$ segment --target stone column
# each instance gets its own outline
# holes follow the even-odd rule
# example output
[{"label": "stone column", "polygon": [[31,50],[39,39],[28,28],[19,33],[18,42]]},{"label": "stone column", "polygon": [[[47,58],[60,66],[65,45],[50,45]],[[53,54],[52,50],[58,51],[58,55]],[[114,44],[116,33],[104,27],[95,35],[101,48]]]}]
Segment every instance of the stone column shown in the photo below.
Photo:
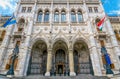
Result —
[{"label": "stone column", "polygon": [[120,59],[119,61],[120,51],[119,46],[116,38],[114,32],[110,23],[110,21],[111,20],[107,19],[106,23],[108,30],[108,34],[110,35],[111,43],[113,49],[114,59],[111,59],[115,62],[113,62],[115,66],[114,74],[115,73],[119,73],[120,65]]},{"label": "stone column", "polygon": [[8,27],[6,31],[6,34],[3,41],[2,42],[0,50],[1,51],[0,54],[0,68],[4,62],[4,59],[7,52],[8,46],[10,42],[10,39],[12,38],[10,38],[13,31],[14,27],[15,26],[12,25],[8,26]]},{"label": "stone column", "polygon": [[76,17],[76,23],[79,23],[78,18],[78,13],[79,12],[75,11]]},{"label": "stone column", "polygon": [[74,63],[73,54],[73,50],[71,49],[69,49],[69,64],[70,72],[70,76],[75,76],[76,75],[74,71]]},{"label": "stone column", "polygon": [[[26,76],[27,75],[27,71],[29,63],[30,55],[31,51],[30,53],[31,47],[30,49],[31,36],[33,29],[34,18],[32,17],[35,17],[35,14],[36,2],[35,2],[32,15],[31,17],[28,17],[28,26],[30,27],[27,28],[28,30],[26,34],[25,44],[24,45],[22,49],[21,47],[21,50],[19,54],[20,54],[19,58],[20,56],[19,67],[20,71],[19,72],[19,76]],[[36,0],[36,1],[37,1],[38,0]]]},{"label": "stone column", "polygon": [[90,38],[90,45],[91,43],[90,52],[90,56],[92,63],[94,74],[96,76],[102,76],[101,67],[100,66],[100,62],[97,49],[96,46],[94,37],[91,35]]},{"label": "stone column", "polygon": [[45,11],[43,11],[43,14],[41,23],[45,23],[44,22]]},{"label": "stone column", "polygon": [[52,49],[48,49],[47,62],[47,70],[45,74],[45,76],[50,76],[51,65],[52,61]]}]

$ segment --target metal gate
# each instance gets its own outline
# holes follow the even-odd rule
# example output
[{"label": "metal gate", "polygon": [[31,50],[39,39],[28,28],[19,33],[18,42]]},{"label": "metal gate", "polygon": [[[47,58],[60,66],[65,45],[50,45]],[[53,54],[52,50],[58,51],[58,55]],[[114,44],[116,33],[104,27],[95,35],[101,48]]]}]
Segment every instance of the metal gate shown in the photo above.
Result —
[{"label": "metal gate", "polygon": [[84,53],[85,56],[83,56],[79,53],[76,51],[74,51],[74,69],[77,75],[78,74],[93,74],[92,64],[91,63],[90,56],[88,54]]},{"label": "metal gate", "polygon": [[34,75],[40,74],[38,75],[43,74],[44,74],[46,70],[46,64],[47,60],[46,62],[47,58],[47,53],[45,52],[42,53],[44,54],[40,54],[40,52],[34,52],[34,54],[32,54],[30,60],[28,70],[28,75],[32,75],[36,74]]}]

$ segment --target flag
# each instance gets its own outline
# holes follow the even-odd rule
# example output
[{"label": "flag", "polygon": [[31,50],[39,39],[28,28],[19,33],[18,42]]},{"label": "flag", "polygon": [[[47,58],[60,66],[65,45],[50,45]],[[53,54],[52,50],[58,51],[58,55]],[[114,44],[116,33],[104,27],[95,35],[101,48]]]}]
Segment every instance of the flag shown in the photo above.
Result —
[{"label": "flag", "polygon": [[6,26],[7,28],[7,25],[15,24],[16,22],[15,16],[14,15],[12,16],[1,26],[5,28]]},{"label": "flag", "polygon": [[105,18],[105,17],[101,19],[97,24],[99,30],[102,31],[103,25]]}]

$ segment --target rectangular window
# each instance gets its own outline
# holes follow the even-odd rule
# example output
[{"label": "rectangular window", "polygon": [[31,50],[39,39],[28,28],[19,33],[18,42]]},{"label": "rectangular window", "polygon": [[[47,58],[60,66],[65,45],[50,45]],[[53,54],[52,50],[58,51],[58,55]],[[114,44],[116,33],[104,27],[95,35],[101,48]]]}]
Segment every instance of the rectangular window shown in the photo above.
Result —
[{"label": "rectangular window", "polygon": [[28,7],[28,8],[27,12],[31,12],[32,8],[33,7]]},{"label": "rectangular window", "polygon": [[95,7],[94,8],[95,13],[98,13],[98,9],[99,8]]},{"label": "rectangular window", "polygon": [[92,11],[92,7],[88,7],[89,13],[90,13],[94,12]]},{"label": "rectangular window", "polygon": [[26,11],[26,7],[22,7],[22,12],[25,12]]}]

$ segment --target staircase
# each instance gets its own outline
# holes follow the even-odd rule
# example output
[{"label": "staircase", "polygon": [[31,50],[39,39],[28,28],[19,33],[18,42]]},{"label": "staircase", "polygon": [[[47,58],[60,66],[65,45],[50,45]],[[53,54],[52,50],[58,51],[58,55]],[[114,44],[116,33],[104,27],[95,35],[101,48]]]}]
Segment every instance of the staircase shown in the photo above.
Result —
[{"label": "staircase", "polygon": [[[111,79],[105,76],[95,76],[83,74],[79,74],[81,75],[73,76],[52,76],[48,77],[39,75],[32,75],[24,77],[15,77],[11,79]],[[0,79],[10,79],[8,78],[3,77],[1,78]]]}]

